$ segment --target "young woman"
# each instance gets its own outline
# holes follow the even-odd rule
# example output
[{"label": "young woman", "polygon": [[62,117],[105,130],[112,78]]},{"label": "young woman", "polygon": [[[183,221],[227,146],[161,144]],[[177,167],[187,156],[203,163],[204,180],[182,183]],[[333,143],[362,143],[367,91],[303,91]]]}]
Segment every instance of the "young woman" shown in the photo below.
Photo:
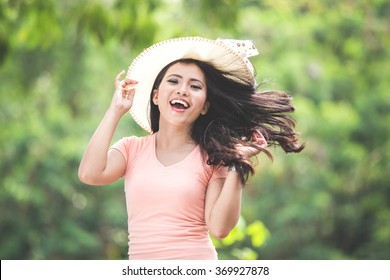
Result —
[{"label": "young woman", "polygon": [[[125,79],[123,70],[115,79],[115,90],[111,104],[87,147],[79,169],[79,177],[84,183],[92,185],[106,185],[124,177],[129,233],[129,259],[217,259],[217,254],[210,240],[209,233],[217,238],[225,238],[236,224],[240,215],[242,189],[249,176],[255,171],[250,158],[263,151],[271,157],[266,145],[279,145],[287,152],[300,152],[304,146],[298,144],[297,134],[294,130],[294,120],[287,114],[294,110],[290,95],[277,91],[257,92],[254,71],[247,57],[257,53],[251,41],[212,40],[196,37],[184,37],[161,42],[143,51],[133,62]],[[111,140],[120,118],[129,111],[137,123],[151,134],[145,137],[127,136],[111,146]]]}]

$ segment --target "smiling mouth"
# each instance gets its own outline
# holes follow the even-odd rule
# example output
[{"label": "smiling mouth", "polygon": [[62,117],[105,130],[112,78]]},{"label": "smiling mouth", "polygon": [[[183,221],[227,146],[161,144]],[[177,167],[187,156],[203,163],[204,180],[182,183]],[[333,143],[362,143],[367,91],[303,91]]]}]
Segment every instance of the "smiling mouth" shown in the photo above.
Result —
[{"label": "smiling mouth", "polygon": [[170,105],[175,109],[182,111],[183,111],[189,108],[190,107],[189,103],[184,100],[180,99],[174,99],[170,101]]}]

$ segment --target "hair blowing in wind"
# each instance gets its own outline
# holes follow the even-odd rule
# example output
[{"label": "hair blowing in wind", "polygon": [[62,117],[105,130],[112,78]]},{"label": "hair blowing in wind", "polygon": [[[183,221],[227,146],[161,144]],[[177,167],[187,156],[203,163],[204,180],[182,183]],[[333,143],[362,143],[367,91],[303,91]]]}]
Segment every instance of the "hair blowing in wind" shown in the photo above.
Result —
[{"label": "hair blowing in wind", "polygon": [[[268,147],[278,145],[287,153],[299,153],[305,146],[299,143],[298,133],[294,130],[295,126],[295,121],[290,115],[295,109],[292,104],[292,97],[284,92],[276,90],[258,91],[253,83],[243,80],[237,80],[237,73],[226,73],[218,70],[208,63],[191,59],[181,59],[168,65],[161,71],[156,80],[153,88],[157,88],[162,78],[169,67],[178,62],[196,64],[205,74],[207,86],[207,98],[211,105],[206,115],[200,116],[194,124],[191,133],[192,137],[207,155],[208,159],[207,164],[214,165],[235,166],[243,183],[247,181],[249,174],[254,174],[254,165],[252,161],[244,156],[236,149],[237,145],[252,147],[265,152],[272,160],[272,155],[268,149],[252,143],[252,136],[255,131],[260,132],[268,143]],[[151,112],[151,124],[153,132],[158,132],[158,107],[152,105]]]}]

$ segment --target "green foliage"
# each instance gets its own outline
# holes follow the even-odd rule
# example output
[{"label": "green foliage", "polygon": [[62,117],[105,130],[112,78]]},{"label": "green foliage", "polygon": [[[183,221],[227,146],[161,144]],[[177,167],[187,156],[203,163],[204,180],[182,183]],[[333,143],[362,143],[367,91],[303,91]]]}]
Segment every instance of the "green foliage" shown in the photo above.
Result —
[{"label": "green foliage", "polygon": [[[297,128],[306,144],[305,150],[297,155],[286,155],[279,149],[272,150],[275,158],[273,162],[260,155],[256,174],[244,189],[242,216],[238,224],[227,238],[213,241],[222,259],[390,259],[390,253],[390,163],[390,43],[389,2],[384,0],[369,1],[247,0],[186,1],[182,0],[114,0],[106,1],[0,0],[0,204],[0,258],[5,259],[125,259],[127,252],[127,225],[122,182],[100,188],[86,187],[77,179],[77,170],[84,148],[110,102],[115,75],[130,64],[137,53],[154,42],[175,36],[195,36],[253,39],[262,54],[253,60],[260,80],[265,82],[262,88],[279,88],[293,94],[296,110]],[[128,116],[121,121],[114,141],[125,135],[143,133]]]},{"label": "green foliage", "polygon": [[253,249],[260,248],[264,244],[269,237],[270,233],[262,221],[255,221],[248,225],[243,217],[241,217],[236,227],[233,228],[233,229],[227,237],[221,240],[217,240],[213,238],[213,243],[217,249],[219,253],[219,257],[222,259],[232,259],[251,260],[255,260],[259,258],[258,253]]}]

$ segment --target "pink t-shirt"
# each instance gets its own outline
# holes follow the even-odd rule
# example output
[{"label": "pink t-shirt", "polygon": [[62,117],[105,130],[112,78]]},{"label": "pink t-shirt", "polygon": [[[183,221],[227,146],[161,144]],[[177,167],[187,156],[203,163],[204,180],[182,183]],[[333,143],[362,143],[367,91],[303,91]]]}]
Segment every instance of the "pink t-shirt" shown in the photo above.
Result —
[{"label": "pink t-shirt", "polygon": [[133,136],[124,138],[114,144],[112,148],[119,150],[126,160],[125,189],[128,218],[129,248],[129,259],[217,259],[217,254],[209,236],[204,214],[206,189],[211,181],[218,178],[226,178],[227,170],[223,167],[215,167],[207,165],[198,146],[183,160],[173,165],[165,166],[158,161],[155,150],[155,134],[144,137],[137,137]]}]

